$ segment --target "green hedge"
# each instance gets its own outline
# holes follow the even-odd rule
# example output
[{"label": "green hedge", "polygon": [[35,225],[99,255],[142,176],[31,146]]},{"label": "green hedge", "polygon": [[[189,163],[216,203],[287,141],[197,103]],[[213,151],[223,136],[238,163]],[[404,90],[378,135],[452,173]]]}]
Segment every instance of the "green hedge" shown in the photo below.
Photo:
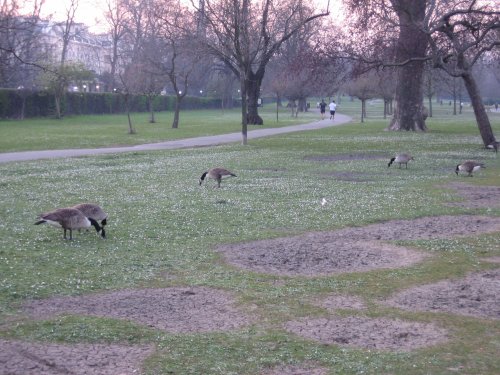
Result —
[{"label": "green hedge", "polygon": [[[23,103],[24,100],[24,117],[26,118],[54,116],[55,111],[54,95],[43,91],[35,92],[30,92],[25,90],[5,89],[0,89],[0,119],[6,119],[21,118]],[[122,113],[126,112],[125,100],[124,96],[120,94],[110,93],[66,93],[62,101],[62,107],[63,115],[111,114]],[[221,108],[221,99],[193,97],[185,96],[181,103],[181,109],[206,109]],[[176,98],[173,96],[157,96],[153,98],[153,109],[156,111],[166,111],[173,110]],[[148,112],[148,100],[146,96],[142,95],[132,95],[129,99],[129,104],[131,112]]]}]

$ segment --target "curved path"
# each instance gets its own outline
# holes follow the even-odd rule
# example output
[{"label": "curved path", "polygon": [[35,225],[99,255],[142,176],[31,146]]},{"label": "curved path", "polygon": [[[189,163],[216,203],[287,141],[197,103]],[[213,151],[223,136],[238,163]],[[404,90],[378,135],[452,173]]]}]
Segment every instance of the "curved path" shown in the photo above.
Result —
[{"label": "curved path", "polygon": [[[84,149],[71,149],[30,151],[20,152],[0,153],[0,163],[56,158],[75,157],[90,155],[129,152],[169,149],[175,149],[195,147],[211,146],[241,141],[241,132],[232,133],[175,140],[155,143],[143,144],[131,146]],[[352,121],[351,117],[337,113],[334,121],[327,119],[305,124],[276,128],[265,128],[248,131],[247,136],[249,140],[262,137],[279,134],[317,129],[344,124]]]}]

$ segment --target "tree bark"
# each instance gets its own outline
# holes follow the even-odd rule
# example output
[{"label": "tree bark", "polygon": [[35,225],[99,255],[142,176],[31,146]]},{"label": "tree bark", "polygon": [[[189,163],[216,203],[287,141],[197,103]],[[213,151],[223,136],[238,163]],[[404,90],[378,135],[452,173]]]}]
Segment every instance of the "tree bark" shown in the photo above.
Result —
[{"label": "tree bark", "polygon": [[248,103],[247,113],[247,123],[253,125],[263,125],[263,120],[258,113],[258,100],[260,96],[260,91],[263,74],[262,76],[258,73],[250,72],[249,77],[246,83]]},{"label": "tree bark", "polygon": [[[248,122],[247,109],[247,81],[243,76],[240,80],[241,99],[242,101],[241,109],[242,113],[242,145],[247,145],[247,126]],[[245,74],[241,74],[242,76]]]},{"label": "tree bark", "polygon": [[180,103],[181,99],[178,94],[176,97],[176,98],[174,110],[174,117],[173,121],[172,126],[173,129],[177,129],[179,124],[180,110]]},{"label": "tree bark", "polygon": [[462,75],[463,80],[467,91],[470,98],[478,126],[479,130],[481,136],[485,147],[496,141],[495,139],[489,119],[485,109],[479,89],[475,80],[471,73],[467,73]]},{"label": "tree bark", "polygon": [[[424,62],[414,60],[405,64],[398,69],[396,93],[395,97],[396,105],[393,118],[389,126],[389,130],[426,131],[427,129],[422,113],[423,109],[423,84]],[[417,1],[409,0],[392,0],[395,10],[397,11],[400,23],[400,30],[397,45],[397,56],[398,62],[402,63],[412,59],[425,58],[426,49],[428,44],[426,35],[420,29],[418,24],[424,20],[426,7],[426,1],[422,0]]]}]

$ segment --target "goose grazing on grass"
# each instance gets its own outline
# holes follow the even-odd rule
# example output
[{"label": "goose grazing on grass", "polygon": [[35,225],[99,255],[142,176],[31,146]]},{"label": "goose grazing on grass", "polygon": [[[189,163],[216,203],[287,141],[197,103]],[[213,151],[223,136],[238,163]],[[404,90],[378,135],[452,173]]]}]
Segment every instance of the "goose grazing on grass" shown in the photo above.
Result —
[{"label": "goose grazing on grass", "polygon": [[465,161],[465,162],[456,166],[455,172],[458,176],[460,171],[467,172],[468,176],[469,177],[473,177],[472,173],[477,171],[481,169],[481,168],[485,168],[485,165],[483,163],[479,163],[474,161]]},{"label": "goose grazing on grass", "polygon": [[220,188],[220,186],[222,178],[229,177],[238,177],[233,173],[226,169],[222,168],[212,168],[202,174],[199,181],[199,185],[201,186],[206,177],[217,181],[217,187]]},{"label": "goose grazing on grass", "polygon": [[388,162],[388,167],[390,167],[394,162],[399,163],[399,166],[401,169],[401,165],[404,164],[406,165],[406,169],[409,161],[414,159],[412,156],[406,153],[400,153],[402,154],[397,154],[395,157],[391,158],[389,164]]},{"label": "goose grazing on grass", "polygon": [[500,145],[500,142],[498,141],[494,141],[488,145],[487,148],[492,149],[496,152],[494,153],[498,153],[498,149]]},{"label": "goose grazing on grass", "polygon": [[107,223],[107,219],[108,215],[99,205],[91,203],[82,203],[71,207],[80,210],[87,218],[91,218],[99,222],[101,227],[101,236],[105,239],[105,231],[104,227]]},{"label": "goose grazing on grass", "polygon": [[70,236],[69,240],[72,240],[72,229],[79,229],[88,228],[93,225],[98,233],[103,230],[96,220],[87,217],[80,211],[74,208],[61,208],[53,211],[40,214],[39,219],[35,224],[36,225],[47,223],[56,227],[63,228],[64,232],[64,239],[67,239],[66,233],[69,229]]}]

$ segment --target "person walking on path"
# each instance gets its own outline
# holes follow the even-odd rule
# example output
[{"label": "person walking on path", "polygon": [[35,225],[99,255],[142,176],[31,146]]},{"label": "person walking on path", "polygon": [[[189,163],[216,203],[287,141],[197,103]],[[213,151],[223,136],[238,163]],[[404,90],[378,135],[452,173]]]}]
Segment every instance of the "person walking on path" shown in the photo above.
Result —
[{"label": "person walking on path", "polygon": [[323,99],[319,105],[320,109],[321,117],[322,121],[325,117],[326,108],[326,104]]},{"label": "person walking on path", "polygon": [[330,115],[330,119],[334,119],[336,108],[337,105],[336,104],[334,100],[332,100],[329,105]]}]

